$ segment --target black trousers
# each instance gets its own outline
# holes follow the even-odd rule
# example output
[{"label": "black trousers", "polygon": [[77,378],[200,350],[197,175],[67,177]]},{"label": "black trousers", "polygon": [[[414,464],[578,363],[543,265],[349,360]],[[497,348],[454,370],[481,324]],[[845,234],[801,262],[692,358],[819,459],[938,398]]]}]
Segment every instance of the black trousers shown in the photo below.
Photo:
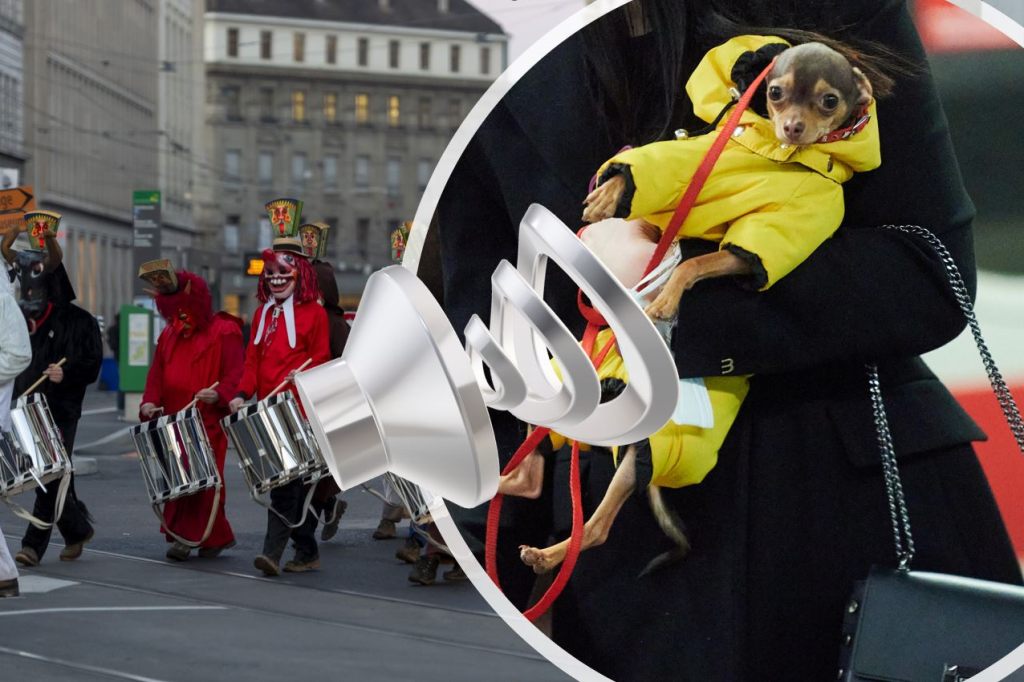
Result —
[{"label": "black trousers", "polygon": [[[286,548],[288,539],[292,539],[296,552],[296,560],[307,561],[318,557],[318,547],[314,535],[318,521],[315,510],[310,509],[303,523],[295,528],[289,528],[281,518],[272,511],[268,511],[268,523],[264,543],[263,554],[276,561],[280,561]],[[297,522],[302,514],[302,506],[309,489],[309,485],[303,485],[301,481],[295,481],[271,490],[270,497],[273,508],[292,523]]]},{"label": "black trousers", "polygon": [[[73,473],[72,475],[63,512],[56,524],[57,528],[67,545],[80,542],[89,536],[93,531],[84,505],[78,500],[75,490]],[[46,486],[46,492],[37,487],[33,513],[38,519],[47,523],[52,522],[55,511],[59,483],[55,481]],[[30,524],[27,529],[22,541],[22,546],[32,548],[41,559],[47,549],[53,529],[40,529]],[[73,452],[78,420],[71,422],[57,425],[62,434],[64,444],[69,456]]]}]

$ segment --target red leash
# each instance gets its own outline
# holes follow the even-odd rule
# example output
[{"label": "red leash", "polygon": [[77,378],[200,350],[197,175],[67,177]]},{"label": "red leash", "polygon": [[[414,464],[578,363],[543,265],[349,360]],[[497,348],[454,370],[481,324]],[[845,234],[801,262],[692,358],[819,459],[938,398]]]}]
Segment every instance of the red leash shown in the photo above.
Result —
[{"label": "red leash", "polygon": [[[694,174],[658,244],[644,272],[644,277],[660,264],[676,237],[712,170],[758,87],[773,67],[774,59],[748,87]],[[538,601],[524,612],[524,617],[533,622],[547,611],[564,589],[577,562],[582,545],[584,527],[579,469],[579,444],[573,441],[570,464],[570,494],[572,506],[572,526],[567,553],[553,583]],[[587,323],[581,344],[584,350],[592,359],[595,369],[599,367],[615,343],[614,334],[595,357],[592,352],[600,328],[608,325],[598,311],[584,303],[581,290],[578,294],[578,306]],[[489,505],[486,528],[485,555],[485,567],[490,578],[500,588],[496,557],[500,515],[504,495],[496,494]],[[503,476],[513,472],[550,432],[550,428],[538,427],[524,441],[502,472]]]}]

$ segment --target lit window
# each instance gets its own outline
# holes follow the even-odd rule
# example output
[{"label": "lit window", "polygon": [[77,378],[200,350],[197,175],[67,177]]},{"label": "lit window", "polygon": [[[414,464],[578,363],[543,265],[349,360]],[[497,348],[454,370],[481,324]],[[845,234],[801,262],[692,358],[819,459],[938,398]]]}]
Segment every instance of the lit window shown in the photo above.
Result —
[{"label": "lit window", "polygon": [[305,54],[305,34],[297,32],[293,34],[293,57],[295,62],[303,62]]},{"label": "lit window", "polygon": [[260,36],[260,55],[261,59],[268,60],[272,59],[272,37],[273,35],[271,31],[261,31]]},{"label": "lit window", "polygon": [[359,66],[368,66],[369,58],[369,42],[368,38],[359,38],[357,42],[357,62]]},{"label": "lit window", "polygon": [[461,53],[459,45],[450,45],[450,71],[457,74],[460,70],[460,59]]},{"label": "lit window", "polygon": [[325,93],[323,109],[325,122],[329,124],[333,124],[337,122],[337,93]]},{"label": "lit window", "polygon": [[227,28],[227,56],[232,57],[238,57],[239,43],[239,28]]},{"label": "lit window", "polygon": [[325,51],[326,57],[326,62],[329,64],[335,64],[337,61],[337,36],[329,35],[326,38],[326,47]]},{"label": "lit window", "polygon": [[389,67],[397,69],[400,65],[400,42],[396,40],[389,41]]},{"label": "lit window", "polygon": [[306,112],[305,91],[297,90],[292,92],[292,114],[293,122],[298,123],[304,123],[306,120]]},{"label": "lit window", "polygon": [[392,127],[398,127],[400,124],[400,100],[398,96],[390,96],[388,102],[388,124]]},{"label": "lit window", "polygon": [[364,93],[355,94],[355,124],[367,124],[369,121],[369,95]]}]

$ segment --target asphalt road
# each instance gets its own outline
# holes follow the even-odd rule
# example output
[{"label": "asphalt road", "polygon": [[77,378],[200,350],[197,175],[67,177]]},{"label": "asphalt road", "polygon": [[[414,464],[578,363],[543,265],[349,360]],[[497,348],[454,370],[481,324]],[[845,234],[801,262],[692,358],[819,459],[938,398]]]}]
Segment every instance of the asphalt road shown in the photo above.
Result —
[{"label": "asphalt road", "polygon": [[[438,582],[428,588],[407,582],[410,567],[393,557],[402,540],[376,541],[370,537],[379,520],[381,503],[361,490],[344,493],[349,506],[337,537],[321,546],[321,571],[265,579],[251,564],[261,548],[267,513],[247,496],[233,451],[227,453],[227,513],[239,544],[216,559],[193,559],[173,565],[163,557],[167,548],[148,503],[130,438],[122,437],[76,452],[76,457],[95,457],[97,473],[76,477],[76,488],[96,520],[97,535],[78,562],[61,562],[56,558],[62,543],[58,533],[39,567],[21,571],[22,598],[0,600],[0,681],[127,680],[145,681],[269,680],[562,680],[569,679],[530,648],[492,612],[468,582]],[[95,442],[126,426],[113,411],[113,395],[92,391],[79,430],[78,445]],[[0,511],[0,522],[13,554],[17,550],[24,525],[5,508]]]}]

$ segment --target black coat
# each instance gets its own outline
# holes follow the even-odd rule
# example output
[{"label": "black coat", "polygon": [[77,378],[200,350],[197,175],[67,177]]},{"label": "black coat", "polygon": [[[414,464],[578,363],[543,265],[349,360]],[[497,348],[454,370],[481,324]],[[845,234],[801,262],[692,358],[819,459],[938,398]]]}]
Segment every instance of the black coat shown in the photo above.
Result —
[{"label": "black coat", "polygon": [[[720,453],[719,463],[702,484],[666,493],[686,524],[693,550],[687,560],[640,580],[636,577],[647,561],[670,546],[641,497],[628,501],[606,544],[583,554],[569,587],[554,607],[553,638],[571,653],[613,679],[750,680],[834,680],[842,609],[853,581],[864,577],[871,563],[893,565],[893,546],[869,403],[864,360],[878,361],[918,549],[915,567],[1019,583],[1021,576],[1002,522],[969,442],[984,436],[917,355],[953,339],[965,325],[938,259],[922,241],[878,227],[885,224],[918,224],[933,230],[951,250],[973,293],[975,279],[971,227],[974,209],[961,184],[945,120],[929,74],[898,78],[895,97],[878,103],[883,166],[856,177],[845,186],[847,213],[842,228],[803,264],[766,293],[751,292],[727,280],[705,281],[682,297],[674,349],[680,376],[752,373],[750,392]],[[489,316],[491,272],[501,257],[515,261],[517,224],[530,203],[542,203],[576,229],[588,179],[621,146],[595,118],[581,72],[581,43],[572,38],[520,81],[489,117],[460,161],[438,208],[446,310],[460,333],[472,313]],[[507,594],[522,606],[533,577],[517,561],[516,544],[546,545],[547,536],[565,537],[569,530],[566,452],[548,462],[544,494],[539,501],[510,500],[504,516],[500,566]],[[923,51],[903,2],[876,0],[833,7],[835,25],[852,24],[854,33],[923,60]],[[584,457],[585,513],[593,511],[613,473],[609,457]],[[582,328],[570,282],[558,272],[549,273],[546,298],[566,322]],[[500,451],[506,459],[521,439],[523,429],[504,413],[493,413]],[[483,507],[457,513],[463,528],[481,538]]]},{"label": "black coat", "polygon": [[86,388],[98,378],[103,356],[102,341],[97,321],[90,313],[71,303],[57,304],[48,318],[30,337],[33,355],[31,364],[17,379],[15,385],[15,396],[19,395],[36,381],[47,367],[66,356],[67,360],[63,367],[64,379],[59,385],[46,380],[36,391],[45,395],[55,422],[63,431],[72,426],[79,420]]}]

